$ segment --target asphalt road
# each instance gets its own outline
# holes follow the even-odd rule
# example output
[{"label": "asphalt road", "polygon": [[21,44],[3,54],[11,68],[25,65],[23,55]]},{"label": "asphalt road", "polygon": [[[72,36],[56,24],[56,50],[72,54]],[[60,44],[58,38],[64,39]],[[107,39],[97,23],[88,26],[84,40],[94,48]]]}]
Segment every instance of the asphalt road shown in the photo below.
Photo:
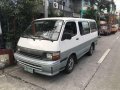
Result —
[{"label": "asphalt road", "polygon": [[[120,54],[119,56],[120,50],[120,40],[119,35],[120,37],[120,32],[117,33],[112,35],[106,36],[102,36],[102,37],[98,39],[98,45],[97,43],[96,49],[93,55],[92,56],[88,56],[86,55],[81,58],[71,74],[66,74],[62,72],[59,74],[53,77],[49,77],[37,74],[32,74],[25,71],[20,67],[18,66],[8,67],[10,68],[5,69],[5,76],[1,77],[0,77],[0,90],[116,90],[120,90],[120,67]],[[20,87],[19,84],[20,82],[20,85],[25,89],[6,89],[4,86],[4,89],[2,89],[1,88],[3,88],[3,84],[6,83],[6,82],[10,84],[12,87],[13,83],[15,88]],[[11,82],[4,81],[4,83],[2,81],[3,78],[7,78],[6,77],[10,78],[10,80]],[[16,81],[17,79],[17,83]]]}]

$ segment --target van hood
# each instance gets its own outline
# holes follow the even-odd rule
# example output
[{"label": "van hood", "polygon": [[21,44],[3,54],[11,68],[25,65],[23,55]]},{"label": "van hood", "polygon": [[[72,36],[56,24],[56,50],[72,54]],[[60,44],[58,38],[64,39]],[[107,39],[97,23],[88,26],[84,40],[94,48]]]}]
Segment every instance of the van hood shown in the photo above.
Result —
[{"label": "van hood", "polygon": [[59,51],[59,45],[58,41],[53,41],[53,42],[48,40],[44,40],[36,39],[35,40],[28,38],[22,38],[22,37],[19,39],[18,46],[26,48],[30,49],[28,48],[35,50],[48,51]]}]

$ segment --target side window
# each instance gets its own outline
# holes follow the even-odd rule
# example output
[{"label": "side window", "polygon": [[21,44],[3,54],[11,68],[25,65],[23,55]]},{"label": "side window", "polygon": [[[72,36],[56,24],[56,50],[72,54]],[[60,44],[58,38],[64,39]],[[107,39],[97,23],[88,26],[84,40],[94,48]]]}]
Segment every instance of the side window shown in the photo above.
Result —
[{"label": "side window", "polygon": [[91,32],[93,32],[97,31],[97,27],[95,22],[90,22]]},{"label": "side window", "polygon": [[72,37],[76,35],[77,33],[76,23],[74,22],[67,22],[65,28],[64,33],[63,31],[63,36],[66,32],[67,33],[71,34]]},{"label": "side window", "polygon": [[89,24],[88,22],[78,22],[79,27],[80,31],[80,34],[83,35],[90,33],[90,29]]},{"label": "side window", "polygon": [[89,24],[88,22],[82,22],[83,30],[84,30],[84,34],[86,34],[90,33],[90,29]]}]

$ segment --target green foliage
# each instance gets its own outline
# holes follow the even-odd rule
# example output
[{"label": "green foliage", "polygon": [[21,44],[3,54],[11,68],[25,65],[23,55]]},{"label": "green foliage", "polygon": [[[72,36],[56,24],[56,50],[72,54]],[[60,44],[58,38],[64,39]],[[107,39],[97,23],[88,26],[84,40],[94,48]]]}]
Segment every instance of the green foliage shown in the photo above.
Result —
[{"label": "green foliage", "polygon": [[[87,10],[86,14],[83,16],[88,18],[92,18],[96,19],[96,21],[99,27],[100,19],[100,15],[98,14],[103,13],[105,12],[103,11],[107,10],[108,13],[113,13],[114,12],[115,14],[116,8],[116,4],[115,6],[114,0],[109,1],[111,0],[90,0],[91,4],[91,8],[94,4],[95,5],[97,6],[97,10],[95,11],[91,10]],[[104,18],[106,19],[107,23],[109,19],[109,16]],[[112,7],[111,8],[111,6],[112,6]]]},{"label": "green foliage", "polygon": [[4,39],[6,42],[4,43],[8,42],[12,42],[12,43],[14,46],[15,47],[18,40],[20,36],[31,22],[33,19],[34,18],[39,18],[42,16],[41,13],[42,8],[41,10],[43,4],[43,0],[0,0],[0,19],[2,26],[3,33]]},{"label": "green foliage", "polygon": [[92,19],[96,19],[96,14],[97,16],[96,12],[98,11],[93,8],[91,8],[89,7],[86,11],[83,16],[85,18]]}]

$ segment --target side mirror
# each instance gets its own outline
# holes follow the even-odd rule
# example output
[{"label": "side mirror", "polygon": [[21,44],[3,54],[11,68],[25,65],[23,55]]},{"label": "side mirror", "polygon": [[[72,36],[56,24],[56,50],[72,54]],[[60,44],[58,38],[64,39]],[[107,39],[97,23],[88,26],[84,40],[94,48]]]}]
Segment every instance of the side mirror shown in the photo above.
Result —
[{"label": "side mirror", "polygon": [[68,39],[69,41],[72,37],[73,36],[69,33],[64,33],[62,39],[63,40]]}]

